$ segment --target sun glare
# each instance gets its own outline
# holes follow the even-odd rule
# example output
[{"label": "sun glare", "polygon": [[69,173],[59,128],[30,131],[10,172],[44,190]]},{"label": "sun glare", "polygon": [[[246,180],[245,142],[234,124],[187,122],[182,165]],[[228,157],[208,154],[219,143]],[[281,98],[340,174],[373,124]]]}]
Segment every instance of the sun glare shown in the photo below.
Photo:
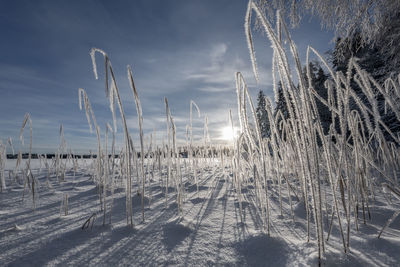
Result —
[{"label": "sun glare", "polygon": [[232,127],[229,127],[229,126],[221,129],[222,135],[222,139],[226,141],[232,142],[236,136],[237,134],[237,130],[235,127],[232,131]]}]

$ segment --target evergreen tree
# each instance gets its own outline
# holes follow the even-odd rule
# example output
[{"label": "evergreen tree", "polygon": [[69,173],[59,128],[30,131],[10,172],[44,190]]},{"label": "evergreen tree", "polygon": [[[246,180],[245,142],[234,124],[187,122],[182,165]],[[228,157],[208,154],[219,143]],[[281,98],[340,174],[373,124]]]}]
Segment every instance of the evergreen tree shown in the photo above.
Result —
[{"label": "evergreen tree", "polygon": [[[276,11],[280,11],[281,16],[288,18],[293,26],[298,26],[302,18],[308,18],[311,16],[318,17],[322,26],[334,31],[337,37],[341,36],[346,40],[354,38],[359,32],[358,41],[362,47],[367,46],[371,47],[376,45],[383,54],[398,58],[397,62],[400,63],[399,51],[400,27],[400,0],[353,0],[349,1],[337,0],[258,0],[259,6],[266,11],[266,15],[272,19],[275,15]],[[394,61],[390,61],[389,66]]]},{"label": "evergreen tree", "polygon": [[384,64],[382,72],[391,77],[396,76],[400,71],[400,44],[399,46],[400,38],[400,9],[395,10],[393,15],[389,17],[388,16],[384,18],[384,26],[380,32],[379,30],[378,41],[376,47],[378,47],[380,53],[383,57]]},{"label": "evergreen tree", "polygon": [[[280,81],[278,83],[278,99],[276,100],[276,104],[274,114],[274,119],[277,118],[276,121],[276,124],[278,128],[280,135],[282,132],[281,125],[282,117],[286,120],[289,118],[289,113],[288,108],[285,97],[284,97],[282,85]],[[281,114],[282,112],[282,116],[280,116],[280,115],[277,117],[279,110]],[[286,137],[281,137],[284,138]]]},{"label": "evergreen tree", "polygon": [[[351,57],[356,57],[359,59],[358,63],[362,69],[366,71],[376,80],[380,83],[382,83],[394,73],[399,72],[399,66],[395,64],[389,64],[397,62],[396,58],[389,54],[382,54],[382,49],[376,46],[370,46],[366,45],[362,46],[361,37],[357,37],[357,36],[344,41],[337,40],[332,56],[332,62],[335,69],[337,71],[347,72],[347,65]],[[395,117],[392,110],[386,110],[383,96],[375,90],[378,103],[378,109],[384,123],[388,126],[391,131],[395,134],[400,132],[400,124]],[[351,86],[358,96],[364,103],[367,107],[372,108],[366,96],[356,82],[351,78]],[[350,108],[353,110],[359,110],[353,98],[350,98]],[[381,126],[382,131],[387,134],[387,137],[390,138],[385,129]],[[374,121],[372,118],[368,118],[371,122],[374,126]],[[353,75],[355,72],[353,69]]]},{"label": "evergreen tree", "polygon": [[260,90],[258,94],[257,100],[257,104],[256,113],[258,122],[262,137],[265,138],[269,136],[270,134],[270,128],[268,116],[266,109],[266,105],[265,96],[262,90]]},{"label": "evergreen tree", "polygon": [[[329,77],[324,71],[318,62],[309,62],[310,72],[311,78],[311,82],[314,89],[322,99],[328,101],[328,92],[325,86],[325,82]],[[316,97],[315,100],[319,116],[323,129],[325,135],[328,134],[329,128],[332,121],[331,113],[328,107],[324,104]],[[306,74],[306,69],[304,66],[304,74]]]},{"label": "evergreen tree", "polygon": [[[328,107],[324,104],[318,99],[316,99],[316,103],[320,119],[323,129],[325,135],[328,134],[329,128],[332,122],[332,117],[331,112]],[[329,76],[325,74],[325,73],[321,67],[319,66],[316,74],[314,88],[321,98],[322,98],[328,102],[328,91],[326,87],[325,86],[325,82],[328,78]]]},{"label": "evergreen tree", "polygon": [[340,37],[336,41],[334,50],[332,54],[332,63],[336,71],[341,71],[345,74],[347,72],[347,68],[348,62],[350,58],[355,57],[359,59],[358,63],[362,69],[363,69],[373,76],[375,79],[381,82],[385,78],[386,74],[384,56],[380,53],[380,49],[378,47],[374,46],[363,45],[360,34],[356,33],[354,37],[347,39],[342,40]]},{"label": "evergreen tree", "polygon": [[285,99],[281,82],[279,80],[278,85],[278,100],[276,101],[275,114],[275,116],[278,112],[279,109],[286,120],[289,116],[289,113],[287,109],[286,99]]}]

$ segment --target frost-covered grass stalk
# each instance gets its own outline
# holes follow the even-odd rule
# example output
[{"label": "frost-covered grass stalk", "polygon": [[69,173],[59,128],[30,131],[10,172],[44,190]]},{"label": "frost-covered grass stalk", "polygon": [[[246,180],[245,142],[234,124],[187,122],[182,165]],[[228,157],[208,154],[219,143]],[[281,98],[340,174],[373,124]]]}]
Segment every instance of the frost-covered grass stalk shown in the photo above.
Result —
[{"label": "frost-covered grass stalk", "polygon": [[193,156],[193,105],[196,109],[198,114],[199,119],[201,115],[200,112],[200,110],[197,104],[192,100],[190,102],[190,124],[189,128],[190,134],[190,144],[188,150],[188,152],[189,162],[193,170],[194,178],[195,179],[197,194],[199,191],[197,174],[197,164],[196,160]]},{"label": "frost-covered grass stalk", "polygon": [[165,152],[167,156],[167,171],[165,189],[165,208],[167,208],[168,204],[168,192],[169,180],[171,176],[171,140],[170,142],[171,137],[170,130],[171,132],[170,125],[170,112],[168,103],[168,99],[165,97],[164,99],[166,111],[166,115],[167,133],[167,141],[168,143],[165,149]]},{"label": "frost-covered grass stalk", "polygon": [[24,200],[24,196],[26,187],[27,185],[30,190],[32,195],[33,206],[34,210],[36,206],[36,201],[37,195],[35,189],[35,187],[37,183],[34,176],[33,176],[30,165],[32,156],[32,143],[33,139],[32,126],[32,122],[29,113],[26,113],[22,125],[20,132],[20,139],[23,146],[24,142],[23,133],[27,123],[29,123],[30,131],[30,142],[29,149],[28,160],[26,163],[24,179],[24,186],[22,199]]},{"label": "frost-covered grass stalk", "polygon": [[60,217],[62,216],[62,212],[64,209],[64,216],[67,216],[68,214],[68,193],[66,193],[62,195],[62,199],[60,205]]},{"label": "frost-covered grass stalk", "polygon": [[97,141],[98,146],[97,147],[97,159],[96,157],[97,163],[97,171],[95,177],[95,181],[100,181],[102,174],[101,153],[102,153],[101,146],[101,142],[100,129],[98,125],[92,108],[88,97],[85,90],[81,88],[80,87],[78,91],[79,97],[79,107],[81,111],[82,109],[82,96],[83,98],[84,106],[88,123],[90,130],[91,133],[92,131],[92,125],[91,121],[93,120],[93,123],[96,131]]},{"label": "frost-covered grass stalk", "polygon": [[29,113],[26,113],[23,121],[22,126],[20,130],[20,140],[23,146],[24,144],[23,132],[27,123],[29,123],[30,129],[30,139],[29,152],[28,156],[27,167],[30,167],[30,163],[32,155],[32,141],[33,137],[32,128],[32,122]]},{"label": "frost-covered grass stalk", "polygon": [[5,175],[5,166],[7,158],[7,149],[6,144],[3,144],[0,139],[0,192],[2,192],[8,188],[6,188]]},{"label": "frost-covered grass stalk", "polygon": [[[111,225],[112,215],[112,211],[114,199],[114,191],[115,183],[114,179],[115,175],[115,132],[113,128],[107,122],[106,127],[106,144],[105,149],[106,147],[106,152],[107,176],[109,177],[110,173],[111,175],[111,179],[109,180],[110,186],[111,196],[111,200],[109,216],[109,222]],[[110,165],[110,159],[109,159],[107,150],[108,148],[108,131],[112,132],[112,136],[111,157],[111,168]]]},{"label": "frost-covered grass stalk", "polygon": [[144,161],[145,161],[144,148],[143,124],[143,120],[142,109],[140,101],[134,82],[132,74],[131,68],[128,64],[127,70],[128,68],[128,79],[130,83],[131,88],[133,91],[136,107],[138,118],[138,122],[140,134],[140,139],[141,155],[140,153],[141,161],[141,165],[142,185],[141,201],[142,209],[142,220],[144,223],[144,212],[145,182]]},{"label": "frost-covered grass stalk", "polygon": [[[133,218],[132,195],[132,188],[131,165],[131,141],[128,129],[125,115],[122,102],[112,66],[108,56],[102,49],[92,48],[91,53],[94,74],[96,79],[98,79],[96,62],[95,57],[95,53],[98,52],[104,56],[105,72],[105,84],[106,94],[109,99],[110,103],[110,108],[113,115],[114,130],[116,133],[116,123],[115,112],[114,108],[115,98],[116,98],[122,120],[124,132],[124,144],[125,146],[123,156],[123,161],[121,156],[120,161],[124,162],[123,171],[126,177],[126,216],[127,224],[133,226]],[[111,87],[110,89],[109,82],[109,75],[111,75]]]}]

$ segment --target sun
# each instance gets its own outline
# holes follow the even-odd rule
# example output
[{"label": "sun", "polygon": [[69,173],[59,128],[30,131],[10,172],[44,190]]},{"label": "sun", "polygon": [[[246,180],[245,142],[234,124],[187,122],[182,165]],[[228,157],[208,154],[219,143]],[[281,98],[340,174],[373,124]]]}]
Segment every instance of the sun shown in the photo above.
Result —
[{"label": "sun", "polygon": [[237,130],[236,128],[232,129],[233,128],[228,126],[221,129],[222,136],[222,139],[226,141],[232,142],[237,135]]}]

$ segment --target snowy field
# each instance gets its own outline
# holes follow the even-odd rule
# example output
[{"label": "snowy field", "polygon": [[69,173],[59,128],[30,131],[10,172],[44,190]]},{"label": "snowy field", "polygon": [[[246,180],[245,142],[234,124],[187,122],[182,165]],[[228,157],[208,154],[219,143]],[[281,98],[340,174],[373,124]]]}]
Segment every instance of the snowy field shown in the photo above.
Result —
[{"label": "snowy field", "polygon": [[[262,266],[302,266],[319,265],[315,241],[306,242],[307,233],[304,206],[293,197],[295,217],[295,223],[290,216],[280,216],[278,196],[271,195],[271,235],[266,235],[254,203],[254,187],[250,182],[242,188],[242,207],[243,223],[241,223],[239,204],[232,180],[232,175],[228,167],[222,170],[219,163],[215,161],[199,171],[199,192],[192,177],[182,169],[185,181],[185,194],[182,215],[178,213],[175,190],[170,186],[167,205],[165,201],[165,188],[157,172],[147,189],[145,205],[145,222],[141,216],[141,198],[134,189],[133,203],[134,227],[129,227],[126,222],[124,185],[116,181],[118,187],[115,191],[111,222],[108,211],[104,227],[97,189],[88,171],[90,160],[79,160],[79,168],[74,176],[72,168],[67,169],[64,182],[59,182],[51,173],[49,187],[46,182],[47,170],[43,167],[39,173],[39,160],[32,160],[33,175],[38,179],[36,206],[34,210],[31,192],[26,188],[23,200],[23,183],[7,181],[7,188],[0,196],[0,266],[105,266],[128,265],[139,266],[162,265],[197,266],[211,265]],[[396,210],[400,210],[400,202],[377,189],[376,201],[371,204],[371,218],[365,225],[359,217],[359,231],[352,229],[349,253],[344,254],[338,230],[335,223],[327,246],[323,266],[400,266],[400,218],[395,219],[378,240],[379,231]],[[93,213],[97,214],[93,224],[82,231],[83,224]],[[283,198],[284,214],[290,214],[288,200]],[[68,193],[68,216],[61,204]],[[15,161],[9,160],[5,169],[14,169]],[[106,197],[110,200],[110,191]],[[327,222],[323,224],[328,229]]]},{"label": "snowy field", "polygon": [[[1,15],[10,49],[4,62],[4,97],[0,144],[0,266],[327,266],[400,266],[400,119],[400,34],[400,1],[387,0],[355,1],[249,1],[246,12],[233,13],[233,1],[217,1],[220,8],[184,7],[187,1],[168,7],[157,3],[146,12],[142,1],[137,9],[124,4],[99,3],[101,10],[95,10],[92,2],[84,12],[84,1],[74,8],[40,3],[24,7],[29,14],[19,14],[22,5]],[[302,17],[311,19],[315,14],[322,19],[321,25],[335,33],[334,47],[324,57],[323,41],[314,26],[291,35],[287,23],[299,24]],[[250,58],[249,65],[242,59],[239,45],[229,38],[239,36],[219,25],[236,25],[227,19],[244,17],[244,35]],[[87,74],[87,66],[79,59],[89,44],[105,45],[107,51],[94,47],[89,51],[96,85],[80,75]],[[19,133],[20,144],[13,134],[21,111],[26,112]],[[76,159],[72,151],[90,151],[90,159]],[[67,128],[60,124],[58,143],[53,126],[63,120]],[[78,88],[78,98],[71,102],[69,89]],[[55,158],[47,159],[38,153],[51,150]],[[121,58],[134,67],[121,71]],[[98,14],[100,19],[90,27],[92,14]],[[92,138],[82,133],[87,125],[93,134]],[[105,88],[102,103],[97,85]],[[116,57],[114,70],[108,51]],[[128,46],[111,44],[118,41],[130,42]],[[20,40],[32,49],[20,49]],[[79,110],[66,108],[79,102]],[[185,23],[184,17],[194,17],[192,23]],[[168,32],[168,25],[174,21],[176,25]],[[212,14],[222,21],[213,23]],[[135,22],[128,20],[134,10]],[[257,36],[263,32],[266,43]],[[41,21],[35,24],[24,17]],[[88,121],[84,127],[79,116]],[[7,159],[11,152],[17,160]],[[128,13],[118,12],[118,5]],[[92,29],[99,29],[98,39]],[[208,41],[204,32],[213,36]],[[256,54],[264,57],[256,60]]]}]

